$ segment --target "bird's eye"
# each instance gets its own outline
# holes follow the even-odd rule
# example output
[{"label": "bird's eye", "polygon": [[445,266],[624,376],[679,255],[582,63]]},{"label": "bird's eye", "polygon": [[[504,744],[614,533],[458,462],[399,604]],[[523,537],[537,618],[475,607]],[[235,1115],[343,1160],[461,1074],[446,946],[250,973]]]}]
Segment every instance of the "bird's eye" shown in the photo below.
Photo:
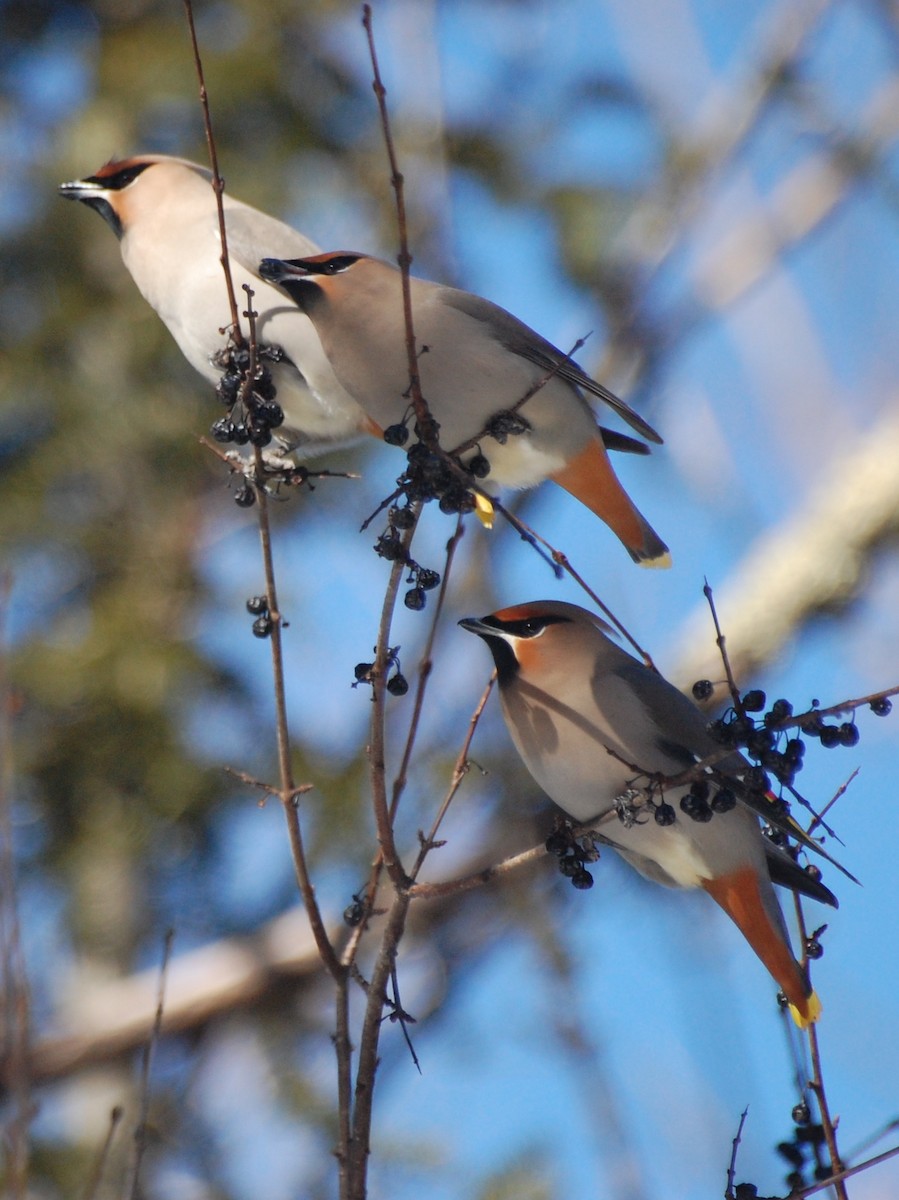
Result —
[{"label": "bird's eye", "polygon": [[359,256],[354,254],[347,254],[343,255],[335,255],[321,264],[324,273],[332,275],[343,272],[356,263]]},{"label": "bird's eye", "polygon": [[528,637],[536,637],[543,633],[546,627],[546,623],[544,619],[540,618],[532,618],[521,622],[521,635]]}]

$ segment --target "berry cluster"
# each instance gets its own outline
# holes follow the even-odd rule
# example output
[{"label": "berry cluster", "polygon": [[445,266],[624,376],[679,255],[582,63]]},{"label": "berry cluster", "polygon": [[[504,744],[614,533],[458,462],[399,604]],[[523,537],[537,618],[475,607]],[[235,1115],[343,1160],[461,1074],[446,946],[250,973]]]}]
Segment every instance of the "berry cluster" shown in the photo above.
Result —
[{"label": "berry cluster", "polygon": [[253,623],[252,628],[253,635],[262,639],[269,637],[274,627],[274,621],[269,612],[268,599],[264,596],[253,596],[246,601],[247,611],[256,618]]},{"label": "berry cluster", "polygon": [[[789,700],[778,698],[766,712],[766,693],[754,688],[742,697],[740,713],[733,707],[721,718],[710,723],[709,731],[724,747],[745,748],[747,754],[757,765],[747,772],[744,781],[753,791],[766,792],[770,789],[769,772],[782,786],[791,787],[802,767],[806,746],[802,736],[790,736],[782,725],[795,723],[804,738],[817,738],[824,747],[856,746],[860,735],[854,719],[840,723],[827,723],[817,711],[818,702],[814,701],[810,711],[793,719],[793,707]],[[714,687],[709,680],[699,680],[693,687],[693,696],[699,700],[707,699]],[[892,706],[887,698],[877,698],[870,703],[871,712],[879,716],[888,716]],[[750,713],[764,713],[758,721]]]},{"label": "berry cluster", "polygon": [[416,518],[414,510],[408,506],[400,507],[393,506],[388,510],[388,526],[385,532],[380,535],[374,547],[375,553],[391,562],[401,562],[410,569],[406,582],[413,585],[404,595],[404,605],[412,611],[422,611],[426,605],[426,593],[438,587],[442,579],[439,573],[429,568],[423,567],[410,556],[404,547],[401,534],[413,526]]},{"label": "berry cluster", "polygon": [[[393,666],[396,672],[387,680],[386,687],[388,692],[395,696],[404,696],[408,691],[409,685],[406,677],[402,674],[398,655],[399,647],[388,648],[386,659],[386,667],[388,671]],[[355,680],[352,685],[353,689],[361,683],[373,683],[373,676],[374,662],[359,662],[354,669]]]},{"label": "berry cluster", "polygon": [[215,365],[224,368],[216,389],[219,399],[228,409],[228,415],[215,422],[210,431],[213,438],[220,443],[264,447],[272,441],[272,431],[283,424],[285,414],[275,400],[276,391],[270,371],[264,364],[264,360],[280,361],[284,353],[276,348],[263,347],[259,349],[251,388],[245,388],[251,362],[250,351],[245,347],[231,347],[215,357]]},{"label": "berry cluster", "polygon": [[778,1143],[777,1151],[792,1169],[786,1177],[786,1184],[795,1192],[806,1187],[806,1172],[813,1167],[812,1177],[816,1182],[828,1179],[833,1173],[831,1166],[826,1161],[826,1141],[823,1127],[820,1123],[812,1122],[808,1104],[803,1101],[793,1106],[792,1117],[795,1126],[793,1138],[789,1141]]},{"label": "berry cluster", "polygon": [[599,857],[599,853],[591,836],[582,834],[575,837],[573,825],[565,820],[559,822],[553,833],[546,839],[545,846],[547,852],[556,856],[559,860],[559,871],[570,880],[574,887],[583,890],[593,888],[594,879],[586,868],[586,864],[596,862]]}]

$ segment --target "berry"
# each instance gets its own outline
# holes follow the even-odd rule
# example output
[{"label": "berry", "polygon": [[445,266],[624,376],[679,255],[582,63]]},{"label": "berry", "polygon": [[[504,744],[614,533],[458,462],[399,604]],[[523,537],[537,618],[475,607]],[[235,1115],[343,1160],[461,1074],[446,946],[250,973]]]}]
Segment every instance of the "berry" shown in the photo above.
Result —
[{"label": "berry", "polygon": [[441,581],[439,573],[429,569],[421,568],[418,573],[418,586],[426,591],[431,590],[439,585]]},{"label": "berry", "polygon": [[274,627],[274,623],[271,617],[267,614],[258,617],[253,623],[252,628],[253,635],[261,639],[269,637]]},{"label": "berry", "polygon": [[483,479],[490,473],[491,465],[488,459],[482,454],[476,454],[471,459],[467,465],[468,471],[476,478]]},{"label": "berry", "polygon": [[703,780],[697,780],[690,784],[690,793],[696,802],[702,802],[708,800],[709,790],[709,785],[707,781]]},{"label": "berry", "polygon": [[881,697],[871,702],[870,708],[873,714],[881,717],[886,716],[891,712],[892,706],[891,700],[886,697]]},{"label": "berry", "polygon": [[392,531],[388,531],[380,536],[374,548],[375,552],[388,561],[396,561],[402,558],[403,554],[403,549],[401,541]]},{"label": "berry", "polygon": [[682,811],[692,819],[701,823],[706,823],[712,819],[712,811],[706,800],[696,798],[691,792],[681,798],[680,805]]},{"label": "berry", "polygon": [[822,725],[820,732],[821,745],[827,748],[832,748],[840,744],[841,741],[840,728],[834,725]]},{"label": "berry", "polygon": [[248,612],[253,615],[263,615],[268,613],[268,602],[266,596],[255,596],[250,598],[246,602],[246,607]]},{"label": "berry", "polygon": [[654,818],[657,824],[663,827],[670,826],[676,822],[676,813],[674,807],[664,802],[657,805],[654,812]]},{"label": "berry", "polygon": [[814,864],[810,863],[805,866],[805,872],[813,881],[818,881],[822,878],[822,873],[819,867]]},{"label": "berry", "polygon": [[589,872],[582,868],[571,876],[572,885],[579,890],[587,890],[593,887],[594,881]]},{"label": "berry", "polygon": [[243,484],[235,491],[234,498],[236,504],[240,507],[247,508],[251,507],[255,503],[256,497],[254,489],[248,484]]},{"label": "berry", "polygon": [[369,662],[359,662],[354,669],[354,674],[356,682],[369,682],[371,678],[371,672],[374,664]]},{"label": "berry", "polygon": [[425,590],[421,587],[417,586],[407,591],[404,597],[404,603],[406,607],[413,611],[420,611],[424,609],[426,605],[426,595]]},{"label": "berry", "polygon": [[229,372],[222,375],[216,387],[217,394],[222,402],[229,407],[233,405],[237,398],[240,387],[240,379],[238,375],[234,373]]},{"label": "berry", "polygon": [[795,1167],[800,1168],[804,1165],[805,1156],[802,1150],[793,1142],[785,1142],[778,1144],[777,1149],[783,1158],[788,1162]]},{"label": "berry", "polygon": [[409,430],[405,424],[399,423],[387,427],[384,431],[383,435],[383,439],[387,444],[397,446],[403,446],[409,438]]},{"label": "berry", "polygon": [[408,680],[398,671],[394,676],[389,679],[386,686],[389,693],[395,696],[403,696],[408,692],[409,688]]},{"label": "berry", "polygon": [[795,1124],[800,1125],[808,1124],[810,1120],[810,1113],[808,1105],[803,1101],[793,1107],[791,1115]]},{"label": "berry", "polygon": [[415,524],[415,512],[409,507],[398,508],[394,507],[389,510],[388,515],[388,521],[396,530],[408,530]]},{"label": "berry", "polygon": [[559,856],[565,853],[569,845],[569,839],[565,832],[561,830],[556,830],[546,838],[545,846],[546,852]]},{"label": "berry", "polygon": [[757,689],[753,689],[745,694],[742,701],[742,704],[745,711],[750,712],[760,711],[765,707],[766,699],[764,691]]},{"label": "berry", "polygon": [[695,700],[700,702],[708,699],[712,696],[714,689],[714,684],[709,680],[704,679],[694,682],[692,689],[692,694]]},{"label": "berry", "polygon": [[711,802],[711,809],[716,813],[725,813],[732,810],[736,805],[737,799],[734,793],[731,789],[721,787],[716,793]]},{"label": "berry", "polygon": [[228,443],[235,439],[235,434],[236,428],[234,422],[228,417],[223,417],[215,422],[210,428],[210,432],[214,440],[220,443]]},{"label": "berry", "polygon": [[786,743],[783,753],[787,762],[794,766],[798,766],[804,757],[805,749],[804,743],[798,738],[793,738]]},{"label": "berry", "polygon": [[253,446],[261,448],[266,446],[272,442],[272,435],[270,429],[253,421],[248,427],[248,440]]},{"label": "berry", "polygon": [[359,925],[363,919],[365,914],[365,908],[363,902],[359,899],[354,897],[353,902],[345,908],[343,915],[343,919],[346,924],[351,927],[355,927]]},{"label": "berry", "polygon": [[774,701],[770,711],[765,718],[766,724],[774,724],[787,719],[793,714],[793,706],[788,700],[780,698]]},{"label": "berry", "polygon": [[812,960],[816,960],[822,957],[824,952],[823,947],[819,941],[813,938],[806,939],[804,950],[806,957]]},{"label": "berry", "polygon": [[853,722],[845,722],[839,728],[839,737],[842,745],[850,747],[856,745],[859,740],[859,732],[856,726]]}]

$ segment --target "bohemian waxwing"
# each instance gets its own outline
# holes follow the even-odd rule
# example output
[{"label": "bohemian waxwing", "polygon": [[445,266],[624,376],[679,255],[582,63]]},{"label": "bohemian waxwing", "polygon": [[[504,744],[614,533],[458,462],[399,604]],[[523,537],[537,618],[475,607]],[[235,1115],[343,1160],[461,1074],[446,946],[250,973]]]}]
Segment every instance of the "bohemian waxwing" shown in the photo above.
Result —
[{"label": "bohemian waxwing", "polygon": [[[217,384],[223,371],[211,359],[226,347],[223,331],[231,322],[223,271],[217,209],[209,171],[187,160],[160,155],[145,155],[107,163],[94,176],[60,185],[60,193],[95,208],[119,237],[124,262],[143,296],[166,324],[189,363],[207,380]],[[336,379],[311,322],[275,288],[260,279],[256,266],[264,253],[309,254],[317,249],[313,242],[289,226],[227,195],[223,197],[231,271],[240,312],[248,306],[243,284],[252,286],[259,342],[284,349],[287,357],[279,363],[268,363],[285,421],[275,434],[285,448],[304,447],[312,453],[371,431],[370,422]]]},{"label": "bohemian waxwing", "polygon": [[[595,615],[569,603],[542,601],[504,609],[482,619],[464,619],[460,624],[486,641],[496,664],[502,709],[515,746],[534,779],[563,810],[579,823],[596,819],[603,838],[645,877],[668,886],[704,889],[732,918],[780,987],[798,1024],[803,1027],[818,1017],[821,1007],[792,951],[772,881],[836,907],[836,898],[762,833],[757,815],[741,802],[726,811],[714,811],[715,783],[701,821],[684,814],[677,803],[690,787],[671,787],[650,801],[645,790],[647,772],[672,778],[700,760],[723,753],[698,708],[670,683],[610,640],[611,629]],[[740,754],[732,752],[715,763],[714,770],[736,780],[749,766]]]},{"label": "bohemian waxwing", "polygon": [[[439,426],[439,442],[447,453],[476,440],[461,457],[467,462],[478,453],[490,462],[483,483],[524,489],[550,477],[609,525],[637,563],[666,567],[670,561],[665,545],[634,506],[612,469],[606,448],[633,448],[633,440],[598,429],[594,415],[581,391],[588,391],[606,402],[645,439],[661,442],[653,429],[617,397],[583,373],[572,360],[502,308],[464,291],[413,278],[411,282],[412,311],[422,394]],[[261,276],[280,285],[314,323],[337,377],[382,430],[405,421],[411,406],[400,271],[388,263],[362,254],[340,252],[286,260],[268,258],[259,265]],[[488,436],[490,421],[514,409],[523,420],[524,432]]]}]

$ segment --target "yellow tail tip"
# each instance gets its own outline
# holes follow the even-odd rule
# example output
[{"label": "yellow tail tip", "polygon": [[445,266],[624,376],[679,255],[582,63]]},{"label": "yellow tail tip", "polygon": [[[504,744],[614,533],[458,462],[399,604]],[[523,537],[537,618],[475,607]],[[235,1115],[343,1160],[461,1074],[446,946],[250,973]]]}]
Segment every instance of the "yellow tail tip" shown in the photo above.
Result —
[{"label": "yellow tail tip", "polygon": [[494,521],[495,510],[490,498],[478,492],[474,492],[475,506],[475,513],[479,520],[486,529],[492,529]]},{"label": "yellow tail tip", "polygon": [[801,1030],[805,1030],[811,1024],[818,1020],[822,1012],[822,1005],[816,993],[812,990],[805,1003],[806,1011],[804,1015],[796,1005],[788,1004],[789,1011],[795,1023]]},{"label": "yellow tail tip", "polygon": [[639,566],[652,569],[669,569],[672,565],[672,557],[667,551],[657,557],[646,559],[639,559]]}]

